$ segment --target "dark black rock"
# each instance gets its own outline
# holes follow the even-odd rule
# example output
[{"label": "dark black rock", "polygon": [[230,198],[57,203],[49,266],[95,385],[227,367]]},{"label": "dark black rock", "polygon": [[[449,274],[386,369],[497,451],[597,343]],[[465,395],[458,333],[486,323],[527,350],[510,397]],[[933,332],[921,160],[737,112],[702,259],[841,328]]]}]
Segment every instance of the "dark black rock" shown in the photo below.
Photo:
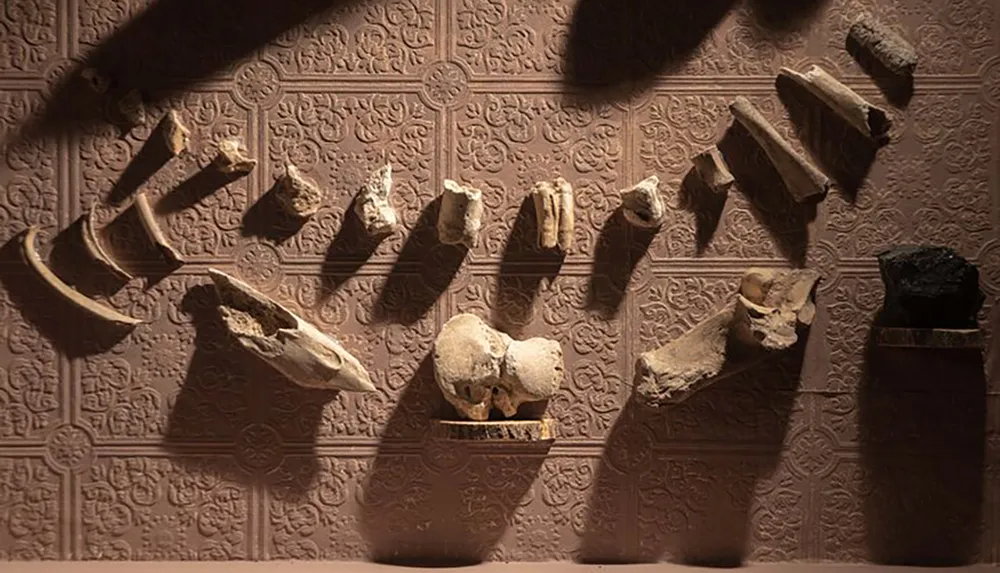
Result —
[{"label": "dark black rock", "polygon": [[886,291],[881,322],[883,326],[911,328],[975,328],[977,324],[977,315],[984,301],[984,296],[979,286],[979,273],[977,268],[951,249],[943,247],[907,247],[894,248],[879,255],[880,270]]}]

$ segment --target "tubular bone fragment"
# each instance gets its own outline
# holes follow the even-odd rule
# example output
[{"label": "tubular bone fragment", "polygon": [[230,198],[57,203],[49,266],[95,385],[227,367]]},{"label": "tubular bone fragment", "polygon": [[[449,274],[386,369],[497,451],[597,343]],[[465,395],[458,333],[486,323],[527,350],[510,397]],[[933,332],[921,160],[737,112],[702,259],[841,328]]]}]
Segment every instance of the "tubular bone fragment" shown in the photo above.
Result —
[{"label": "tubular bone fragment", "polygon": [[782,68],[779,75],[797,83],[809,91],[828,106],[849,124],[869,138],[878,143],[888,143],[889,133],[892,123],[885,110],[873,105],[818,66],[814,66],[803,75],[788,68]]},{"label": "tubular bone fragment", "polygon": [[285,170],[285,174],[278,180],[275,191],[275,198],[278,205],[285,213],[293,217],[304,219],[308,218],[316,214],[322,206],[324,201],[324,194],[313,180],[303,176],[295,165],[287,164]]},{"label": "tubular bone fragment", "polygon": [[713,146],[695,156],[692,160],[695,168],[699,176],[705,183],[710,188],[715,192],[721,194],[726,194],[735,183],[735,179],[717,146]]},{"label": "tubular bone fragment", "polygon": [[237,139],[231,138],[219,141],[217,153],[210,165],[220,174],[233,178],[243,177],[249,174],[256,167],[257,161],[247,157],[242,148],[241,142]]},{"label": "tubular bone fragment", "polygon": [[392,169],[390,164],[386,164],[371,174],[368,180],[363,187],[355,205],[355,213],[361,221],[368,235],[372,237],[380,237],[391,234],[398,228],[398,217],[391,204],[390,196],[392,187]]},{"label": "tubular bone fragment", "polygon": [[244,348],[259,357],[296,384],[307,388],[364,392],[373,392],[375,388],[366,369],[334,339],[326,335],[278,303],[247,284],[216,269],[208,269],[219,298],[219,311],[225,326],[237,339]]},{"label": "tubular bone fragment", "polygon": [[112,274],[117,278],[126,281],[133,279],[132,275],[125,270],[119,265],[115,261],[103,247],[98,235],[95,214],[96,210],[92,207],[81,220],[81,226],[82,242],[85,249],[93,260],[99,263]]},{"label": "tubular bone fragment", "polygon": [[448,245],[463,245],[469,249],[475,248],[478,244],[484,209],[482,198],[482,192],[474,188],[461,185],[454,181],[445,179],[444,187],[437,224],[437,229],[440,243]]},{"label": "tubular bone fragment", "polygon": [[788,190],[797,202],[803,202],[815,197],[824,198],[831,186],[829,178],[796,151],[745,97],[739,95],[730,106],[732,114],[747,130],[762,148],[784,181]]},{"label": "tubular bone fragment", "polygon": [[156,220],[147,198],[145,191],[136,192],[134,199],[134,204],[142,227],[149,239],[169,263],[180,266],[185,263],[183,255],[168,242],[165,235]]},{"label": "tubular bone fragment", "polygon": [[560,250],[565,253],[570,251],[573,247],[574,243],[575,229],[575,199],[572,185],[562,177],[558,177],[555,181],[555,186],[558,192],[559,198],[559,206],[558,245]]},{"label": "tubular bone fragment", "polygon": [[49,269],[41,259],[36,250],[35,242],[38,231],[37,226],[31,226],[21,237],[22,254],[26,262],[39,277],[45,283],[61,298],[90,315],[107,322],[124,327],[133,327],[143,322],[142,320],[126,315],[89,298],[75,290],[64,282]]},{"label": "tubular bone fragment", "polygon": [[622,207],[626,220],[633,225],[643,228],[655,229],[661,226],[666,214],[666,207],[658,190],[659,178],[654,175],[639,183],[630,189],[621,192]]},{"label": "tubular bone fragment", "polygon": [[889,71],[899,77],[909,77],[913,75],[919,59],[916,49],[904,38],[886,26],[869,15],[864,15],[851,26],[848,35],[848,42],[856,45],[873,57]]}]

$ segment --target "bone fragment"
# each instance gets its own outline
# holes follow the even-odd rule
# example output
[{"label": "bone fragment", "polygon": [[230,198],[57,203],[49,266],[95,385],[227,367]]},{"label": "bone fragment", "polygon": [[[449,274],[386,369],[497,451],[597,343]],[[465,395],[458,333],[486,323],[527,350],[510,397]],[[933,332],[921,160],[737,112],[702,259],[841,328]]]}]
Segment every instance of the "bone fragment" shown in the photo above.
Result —
[{"label": "bone fragment", "polygon": [[314,181],[302,175],[295,165],[287,164],[284,175],[278,180],[275,190],[275,197],[277,205],[288,215],[300,219],[306,219],[316,214],[322,206],[325,198],[323,193]]},{"label": "bone fragment", "polygon": [[659,178],[655,174],[642,181],[630,189],[621,192],[622,205],[625,218],[630,223],[638,227],[652,229],[659,228],[663,223],[666,213],[665,205],[658,190]]},{"label": "bone fragment", "polygon": [[92,207],[83,217],[81,221],[81,229],[82,241],[84,248],[92,259],[100,264],[113,275],[120,280],[127,281],[133,279],[132,275],[120,266],[103,247],[98,234],[94,208]]},{"label": "bone fragment", "polygon": [[860,48],[876,59],[886,70],[899,77],[912,77],[919,60],[917,51],[908,41],[886,26],[869,15],[863,15],[851,27],[848,34],[848,44],[853,44]]},{"label": "bone fragment", "polygon": [[155,218],[147,198],[145,191],[140,191],[135,194],[134,203],[140,223],[147,236],[168,263],[179,266],[186,262],[182,254],[170,244]]},{"label": "bone fragment", "polygon": [[521,404],[549,399],[558,389],[564,376],[563,354],[560,345],[554,341],[538,338],[522,341],[513,341],[509,336],[492,328],[476,316],[468,314],[460,314],[449,320],[443,327],[434,344],[435,378],[447,401],[466,419],[484,421],[488,419],[492,408],[497,408],[507,417],[515,416]]},{"label": "bone fragment", "polygon": [[174,110],[169,110],[160,121],[154,133],[154,137],[158,137],[161,147],[165,153],[171,157],[174,157],[187,150],[190,138],[190,131],[181,121],[179,113]]},{"label": "bone fragment", "polygon": [[799,341],[800,333],[811,325],[815,317],[814,290],[820,275],[812,270],[785,270],[749,269],[744,276],[738,293],[717,312],[680,337],[655,350],[642,354],[637,361],[638,381],[634,396],[647,406],[656,407],[682,402],[699,390],[721,380],[744,371],[765,359],[790,348]]},{"label": "bone fragment", "polygon": [[230,138],[219,141],[217,153],[210,165],[214,169],[220,174],[235,179],[249,175],[256,166],[257,160],[247,157],[242,147],[240,140],[234,138]]},{"label": "bone fragment", "polygon": [[696,155],[692,160],[697,173],[707,186],[714,192],[724,196],[735,183],[735,179],[717,146],[712,147]]},{"label": "bone fragment", "polygon": [[867,137],[880,144],[886,144],[889,139],[889,133],[892,123],[885,110],[873,105],[818,66],[814,66],[804,74],[783,67],[779,75],[797,83],[809,91],[828,106],[849,124]]},{"label": "bone fragment", "polygon": [[535,208],[537,222],[539,247],[545,249],[558,249],[564,253],[571,249],[574,241],[575,219],[575,202],[572,187],[565,179],[560,177],[551,182],[547,181],[537,182],[532,191],[532,197]]},{"label": "bone fragment", "polygon": [[366,369],[334,339],[326,335],[278,303],[247,284],[217,269],[208,269],[219,298],[219,311],[225,326],[236,338],[241,346],[266,362],[293,382],[307,388],[364,392],[373,392],[375,388]]},{"label": "bone fragment", "polygon": [[788,190],[797,202],[803,202],[813,198],[824,198],[831,186],[830,179],[797,152],[744,96],[738,96],[730,106],[732,114],[747,130],[763,149],[782,178]]},{"label": "bone fragment", "polygon": [[85,296],[68,285],[52,272],[41,259],[36,250],[35,242],[38,231],[37,226],[31,226],[21,237],[22,255],[26,262],[45,284],[55,292],[57,296],[92,316],[104,321],[123,327],[133,327],[143,322],[142,320],[126,315],[115,310]]},{"label": "bone fragment", "polygon": [[572,185],[562,177],[558,177],[554,182],[559,196],[559,204],[558,247],[563,253],[567,253],[573,248],[575,235],[575,199]]},{"label": "bone fragment", "polygon": [[475,248],[478,244],[484,209],[481,190],[461,185],[454,181],[445,179],[444,187],[437,224],[437,229],[440,243],[448,245],[463,245],[469,249]]},{"label": "bone fragment", "polygon": [[523,443],[527,442],[550,441],[556,438],[557,426],[556,421],[551,419],[539,420],[501,420],[481,422],[471,421],[437,420],[432,427],[432,437],[440,440],[459,441]]},{"label": "bone fragment", "polygon": [[398,226],[398,217],[391,204],[390,196],[392,187],[392,166],[387,164],[373,172],[363,187],[355,204],[355,213],[361,221],[367,234],[371,237],[381,237],[394,233]]}]

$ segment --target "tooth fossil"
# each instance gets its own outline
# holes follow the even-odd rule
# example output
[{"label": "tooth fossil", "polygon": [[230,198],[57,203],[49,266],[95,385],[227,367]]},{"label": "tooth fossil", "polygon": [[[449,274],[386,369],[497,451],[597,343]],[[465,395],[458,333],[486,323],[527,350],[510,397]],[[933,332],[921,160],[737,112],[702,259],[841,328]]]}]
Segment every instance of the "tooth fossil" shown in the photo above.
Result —
[{"label": "tooth fossil", "polygon": [[95,210],[92,206],[81,220],[81,226],[82,242],[85,249],[93,260],[99,263],[117,278],[127,281],[133,278],[131,274],[118,265],[103,247],[99,238],[96,225]]},{"label": "tooth fossil", "polygon": [[169,243],[156,220],[148,201],[145,191],[138,191],[134,198],[134,205],[142,227],[149,239],[169,263],[179,266],[185,263],[184,256]]},{"label": "tooth fossil", "polygon": [[184,126],[177,111],[173,110],[169,110],[160,121],[153,135],[159,138],[160,145],[169,156],[174,157],[187,150],[190,138],[190,130]]},{"label": "tooth fossil", "polygon": [[65,283],[48,268],[37,253],[35,242],[38,231],[37,226],[31,226],[21,237],[22,254],[26,262],[39,277],[45,283],[61,298],[92,316],[116,325],[128,327],[133,327],[143,322],[142,320],[128,316],[83,295]]},{"label": "tooth fossil", "polygon": [[818,66],[814,66],[803,75],[786,67],[781,69],[780,76],[790,79],[809,91],[829,107],[849,124],[867,137],[880,144],[887,142],[892,123],[885,110],[873,105]]}]

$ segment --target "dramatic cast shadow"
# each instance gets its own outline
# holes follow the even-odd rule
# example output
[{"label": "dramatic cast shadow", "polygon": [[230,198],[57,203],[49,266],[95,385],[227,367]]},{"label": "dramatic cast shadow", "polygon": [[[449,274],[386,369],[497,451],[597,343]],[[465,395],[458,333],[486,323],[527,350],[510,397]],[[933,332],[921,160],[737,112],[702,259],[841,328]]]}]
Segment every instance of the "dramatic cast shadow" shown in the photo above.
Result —
[{"label": "dramatic cast shadow", "polygon": [[241,232],[242,237],[257,237],[268,240],[278,245],[282,244],[298,233],[308,220],[288,215],[279,205],[276,196],[276,183],[246,211],[242,219]]},{"label": "dramatic cast shadow", "polygon": [[978,561],[984,524],[983,507],[985,433],[986,429],[986,383],[982,353],[978,350],[948,350],[889,348],[875,346],[869,336],[864,374],[859,391],[859,421],[864,480],[864,509],[869,556],[876,563],[921,566],[964,566]]},{"label": "dramatic cast shadow", "polygon": [[166,260],[143,230],[135,205],[131,205],[122,211],[100,231],[107,240],[106,242],[111,255],[126,270],[135,277],[143,277],[147,280],[145,286],[147,290],[153,287],[180,267]]},{"label": "dramatic cast shadow", "polygon": [[492,319],[495,327],[513,336],[518,336],[531,319],[536,299],[543,282],[550,282],[556,279],[566,256],[557,250],[541,249],[538,245],[538,226],[534,200],[529,196],[523,200],[505,245],[497,280],[495,301],[492,310]]},{"label": "dramatic cast shadow", "polygon": [[[18,233],[0,248],[0,280],[10,299],[27,322],[31,325],[58,350],[71,359],[105,353],[127,337],[133,329],[110,324],[94,317],[61,298],[30,269],[22,257],[21,244],[23,233]],[[71,240],[62,238],[72,233],[64,230],[59,236],[52,240],[56,243]],[[45,238],[39,238],[39,253],[46,252],[40,242]]]},{"label": "dramatic cast shadow", "polygon": [[[182,300],[182,310],[190,317],[196,329],[195,350],[179,393],[174,400],[169,414],[163,447],[182,463],[215,464],[220,471],[230,471],[233,460],[243,469],[233,478],[280,488],[286,493],[301,494],[307,491],[318,468],[313,450],[324,406],[337,397],[337,392],[305,389],[297,386],[239,346],[224,328],[216,308],[218,299],[213,286],[200,285],[191,288]],[[207,461],[202,457],[192,461],[189,455],[202,449],[206,443],[232,447],[232,457],[212,457]],[[284,463],[286,453],[292,460]]]},{"label": "dramatic cast shadow", "polygon": [[734,122],[726,132],[718,146],[737,181],[738,189],[747,197],[756,218],[768,230],[780,252],[794,264],[801,267],[805,264],[809,238],[808,224],[817,217],[815,202],[795,203],[783,180],[763,150],[744,127],[738,122]]},{"label": "dramatic cast shadow", "polygon": [[337,291],[343,283],[358,271],[371,257],[375,253],[379,246],[389,235],[378,237],[371,237],[366,231],[363,223],[354,211],[359,196],[355,195],[345,212],[338,232],[327,251],[323,262],[321,279],[322,297],[326,299]]},{"label": "dramatic cast shadow", "polygon": [[97,296],[110,297],[123,288],[128,281],[113,274],[100,263],[93,260],[82,244],[82,221],[88,215],[84,214],[52,240],[52,249],[49,254],[49,266],[62,280],[86,296],[93,298]]},{"label": "dramatic cast shadow", "polygon": [[644,257],[658,231],[654,229],[642,229],[634,227],[628,223],[620,206],[616,211],[609,216],[601,230],[595,248],[593,272],[588,287],[588,309],[598,311],[604,316],[610,318],[616,316],[620,312],[628,286],[638,262]]},{"label": "dramatic cast shadow", "polygon": [[776,82],[777,92],[787,110],[798,137],[809,150],[823,172],[829,175],[849,201],[854,202],[868,175],[877,155],[878,145],[853,127],[816,96],[793,80],[779,76]]},{"label": "dramatic cast shadow", "polygon": [[380,322],[396,322],[402,324],[414,324],[426,315],[444,292],[467,257],[468,249],[463,246],[444,245],[438,241],[436,226],[441,200],[439,196],[426,206],[408,236],[375,305],[375,319]]},{"label": "dramatic cast shadow", "polygon": [[[682,404],[655,410],[630,400],[613,427],[607,441],[589,503],[584,532],[577,560],[588,563],[629,563],[667,560],[690,565],[725,567],[740,566],[746,557],[751,504],[757,482],[770,476],[776,468],[794,406],[803,363],[805,340],[785,354],[699,392]],[[727,453],[691,451],[691,443],[716,443],[734,447]],[[637,499],[627,498],[630,488],[636,488]],[[635,529],[625,522],[635,520]]]},{"label": "dramatic cast shadow", "polygon": [[803,29],[822,12],[825,6],[829,4],[831,0],[748,0],[755,20],[763,28],[772,32],[791,32]]},{"label": "dramatic cast shadow", "polygon": [[433,419],[446,416],[449,409],[434,381],[432,358],[428,355],[396,401],[397,405],[388,422],[363,487],[360,515],[360,529],[367,545],[370,559],[377,562],[423,567],[438,567],[472,565],[485,561],[511,524],[514,515],[537,477],[550,444],[507,446],[499,443],[486,446],[432,440],[427,437],[427,431]]},{"label": "dramatic cast shadow", "polygon": [[872,79],[889,102],[893,105],[900,108],[907,108],[914,94],[914,84],[912,76],[899,76],[887,68],[867,50],[848,36],[846,40],[846,50]]},{"label": "dramatic cast shadow", "polygon": [[132,196],[147,181],[173,157],[168,151],[163,142],[165,138],[161,124],[158,124],[143,143],[138,153],[133,156],[109,193],[108,202],[112,205],[119,205]]},{"label": "dramatic cast shadow", "polygon": [[155,212],[162,214],[167,214],[177,212],[192,207],[221,188],[242,178],[242,175],[227,175],[208,165],[179,184],[159,200],[155,206]]},{"label": "dramatic cast shadow", "polygon": [[695,215],[696,229],[696,247],[698,256],[703,254],[714,236],[722,217],[728,195],[714,192],[703,180],[693,167],[685,176],[680,189],[680,206]]}]

